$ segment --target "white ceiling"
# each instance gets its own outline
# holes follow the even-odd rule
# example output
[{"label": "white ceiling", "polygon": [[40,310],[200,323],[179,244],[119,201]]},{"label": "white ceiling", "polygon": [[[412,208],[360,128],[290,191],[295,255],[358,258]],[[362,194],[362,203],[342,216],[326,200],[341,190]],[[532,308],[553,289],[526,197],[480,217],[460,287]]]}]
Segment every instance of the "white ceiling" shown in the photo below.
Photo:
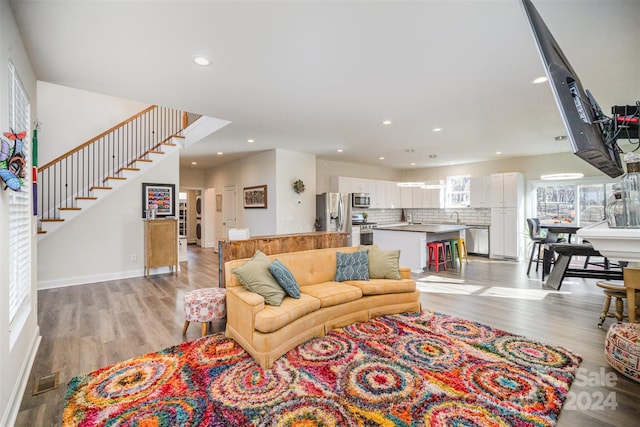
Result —
[{"label": "white ceiling", "polygon": [[[276,148],[311,153],[321,158],[405,169],[497,159],[496,150],[504,157],[535,155],[569,150],[567,142],[556,142],[553,137],[566,134],[548,84],[533,85],[531,80],[544,74],[520,0],[428,1],[110,1],[10,0],[38,80],[147,103],[162,105],[232,121],[229,125],[181,153],[181,164],[207,168],[251,152]],[[640,97],[640,1],[533,0],[536,7],[580,77],[584,87],[590,89],[606,112],[611,105],[634,104]],[[209,67],[195,66],[191,59],[199,53],[213,60]],[[392,120],[392,125],[382,126],[382,120]]]}]

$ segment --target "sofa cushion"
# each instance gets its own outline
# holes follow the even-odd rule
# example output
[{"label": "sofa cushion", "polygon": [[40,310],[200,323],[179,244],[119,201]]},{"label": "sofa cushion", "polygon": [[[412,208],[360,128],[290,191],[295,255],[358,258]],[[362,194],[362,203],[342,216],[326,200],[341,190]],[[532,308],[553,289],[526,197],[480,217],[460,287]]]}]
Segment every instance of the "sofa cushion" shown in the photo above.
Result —
[{"label": "sofa cushion", "polygon": [[289,269],[276,258],[269,266],[269,270],[272,275],[276,280],[280,286],[284,289],[287,295],[296,299],[300,298],[300,290],[298,284],[296,280]]},{"label": "sofa cushion", "polygon": [[369,270],[369,279],[388,279],[401,280],[402,278],[399,269],[399,262],[400,250],[390,250],[370,249],[368,254]]},{"label": "sofa cushion", "polygon": [[396,280],[388,279],[374,279],[367,281],[348,281],[343,283],[358,287],[364,296],[371,295],[377,295],[399,293],[414,292],[416,289],[416,281],[409,279]]},{"label": "sofa cushion", "polygon": [[326,307],[340,304],[361,298],[363,294],[359,287],[355,287],[347,284],[336,282],[324,282],[319,284],[303,286],[302,292],[318,299],[321,303],[321,307]]},{"label": "sofa cushion", "polygon": [[351,253],[336,252],[336,271],[335,282],[341,282],[347,280],[369,280],[368,261],[368,250],[358,251]]},{"label": "sofa cushion", "polygon": [[233,269],[232,273],[236,275],[245,288],[260,295],[265,299],[265,303],[269,305],[280,306],[285,296],[285,291],[277,282],[269,271],[270,259],[258,249],[251,260],[240,266]]},{"label": "sofa cushion", "polygon": [[321,306],[321,302],[317,299],[309,295],[301,294],[299,299],[285,298],[280,306],[267,306],[255,315],[255,329],[260,332],[265,333],[273,332],[311,312],[318,310]]}]

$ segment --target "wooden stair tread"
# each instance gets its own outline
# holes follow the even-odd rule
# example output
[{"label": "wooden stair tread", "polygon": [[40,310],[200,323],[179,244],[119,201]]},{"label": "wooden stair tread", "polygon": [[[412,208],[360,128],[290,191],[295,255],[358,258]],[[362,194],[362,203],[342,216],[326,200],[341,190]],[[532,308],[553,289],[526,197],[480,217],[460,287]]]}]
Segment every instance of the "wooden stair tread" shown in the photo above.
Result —
[{"label": "wooden stair tread", "polygon": [[98,186],[94,186],[90,188],[90,191],[95,190],[110,190],[113,188],[111,187],[104,187]]},{"label": "wooden stair tread", "polygon": [[173,135],[169,138],[180,138],[185,139],[186,137],[182,135]]},{"label": "wooden stair tread", "polygon": [[97,200],[98,198],[94,196],[78,196],[74,198],[77,200]]},{"label": "wooden stair tread", "polygon": [[146,154],[144,155],[149,154],[165,154],[165,152],[161,151],[154,150],[150,150],[144,153]]},{"label": "wooden stair tread", "polygon": [[108,180],[124,180],[128,179],[125,177],[109,176],[105,178],[104,177],[103,182],[104,182]]},{"label": "wooden stair tread", "polygon": [[122,171],[138,171],[141,169],[139,168],[127,167],[123,167],[118,170],[118,173]]},{"label": "wooden stair tread", "polygon": [[69,211],[73,210],[74,211],[78,211],[82,209],[78,207],[60,207],[59,210],[64,211]]},{"label": "wooden stair tread", "polygon": [[37,230],[37,234],[45,234],[48,232],[40,228]]},{"label": "wooden stair tread", "polygon": [[162,142],[161,145],[170,146],[176,146],[176,144],[167,142]]},{"label": "wooden stair tread", "polygon": [[42,219],[39,221],[44,222],[64,222],[64,219],[60,218],[50,218],[48,219]]}]

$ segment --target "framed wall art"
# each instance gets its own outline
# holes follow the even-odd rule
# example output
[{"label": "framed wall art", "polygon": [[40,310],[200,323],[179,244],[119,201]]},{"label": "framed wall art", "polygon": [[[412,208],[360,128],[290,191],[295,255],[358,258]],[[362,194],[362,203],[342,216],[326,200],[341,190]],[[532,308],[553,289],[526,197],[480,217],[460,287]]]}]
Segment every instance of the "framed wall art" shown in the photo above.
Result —
[{"label": "framed wall art", "polygon": [[243,188],[243,206],[245,209],[250,208],[267,208],[267,185],[263,185],[257,186]]},{"label": "framed wall art", "polygon": [[146,218],[145,211],[150,210],[155,210],[155,217],[171,217],[175,216],[175,184],[143,183],[142,186],[142,217]]}]

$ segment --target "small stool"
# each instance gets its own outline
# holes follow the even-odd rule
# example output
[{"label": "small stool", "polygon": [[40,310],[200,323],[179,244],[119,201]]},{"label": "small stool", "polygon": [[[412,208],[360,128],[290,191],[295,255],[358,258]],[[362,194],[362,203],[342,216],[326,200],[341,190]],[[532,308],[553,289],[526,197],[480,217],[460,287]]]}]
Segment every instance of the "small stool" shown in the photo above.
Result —
[{"label": "small stool", "polygon": [[[595,284],[604,290],[605,300],[601,316],[599,320],[598,327],[601,328],[607,317],[615,317],[619,323],[628,317],[624,315],[624,301],[627,296],[627,291],[625,287],[621,285],[618,285],[600,281]],[[612,298],[615,298],[615,314],[609,312]],[[628,310],[635,309],[635,307],[629,307]]]},{"label": "small stool", "polygon": [[465,240],[464,238],[459,238],[457,239],[458,245],[458,251],[460,263],[462,266],[462,261],[463,255],[467,264],[468,262],[467,250]]},{"label": "small stool", "polygon": [[202,323],[202,336],[207,335],[209,322],[216,320],[223,320],[226,316],[226,289],[222,288],[203,288],[185,293],[183,300],[184,304],[185,323],[183,329],[183,335],[185,335],[190,322],[193,321]]},{"label": "small stool", "polygon": [[444,243],[441,241],[436,241],[427,243],[428,255],[428,263],[427,268],[430,269],[431,265],[435,265],[436,272],[440,271],[439,270],[439,266],[441,263],[445,271],[446,269],[446,257]]},{"label": "small stool", "polygon": [[456,263],[459,256],[460,248],[459,250],[458,240],[456,239],[452,239],[454,240],[449,240],[450,248],[453,261],[455,267],[455,263]]},{"label": "small stool", "polygon": [[442,242],[444,246],[445,258],[445,267],[447,262],[451,262],[451,268],[455,268],[455,265],[456,261],[453,255],[451,243],[451,241],[447,240]]},{"label": "small stool", "polygon": [[635,381],[640,383],[640,324],[634,323],[617,323],[610,326],[605,339],[605,356],[608,363],[615,369],[622,374]]}]

